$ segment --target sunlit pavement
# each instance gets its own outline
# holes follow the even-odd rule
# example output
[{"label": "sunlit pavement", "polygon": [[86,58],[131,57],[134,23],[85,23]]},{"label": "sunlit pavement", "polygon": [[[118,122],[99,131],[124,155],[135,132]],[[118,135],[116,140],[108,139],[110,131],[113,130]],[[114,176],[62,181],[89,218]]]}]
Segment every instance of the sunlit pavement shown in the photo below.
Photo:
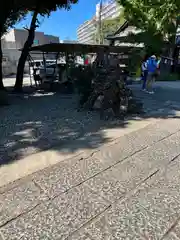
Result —
[{"label": "sunlit pavement", "polygon": [[[16,77],[15,76],[11,76],[13,77],[4,78],[3,82],[5,87],[13,87],[15,83]],[[32,85],[31,84],[30,77],[27,75],[26,74],[23,81],[23,85],[26,86]],[[34,81],[32,80],[33,85],[34,83]]]},{"label": "sunlit pavement", "polygon": [[[86,149],[75,156],[71,156],[64,161],[60,160],[53,165],[0,188],[0,239],[52,239],[86,240],[133,239],[180,239],[180,233],[180,187],[179,183],[180,175],[180,130],[178,93],[170,90],[157,90],[154,96],[143,93],[138,88],[134,91],[144,102],[147,112],[142,122],[149,118],[154,120],[135,131],[127,132],[118,137],[111,142],[103,142],[96,148],[93,144],[85,154]],[[46,156],[45,150],[30,156],[37,162]],[[58,158],[58,145],[44,162],[51,158]],[[74,150],[80,143],[77,138],[74,142]],[[97,140],[97,128],[93,139],[95,145]],[[11,162],[1,166],[11,168]],[[30,130],[24,141],[31,137]],[[21,138],[26,133],[18,131]],[[21,166],[21,171],[28,167],[27,165]],[[54,116],[57,121],[57,116],[54,111]],[[43,127],[37,124],[36,128]],[[32,127],[29,122],[28,129]]]}]

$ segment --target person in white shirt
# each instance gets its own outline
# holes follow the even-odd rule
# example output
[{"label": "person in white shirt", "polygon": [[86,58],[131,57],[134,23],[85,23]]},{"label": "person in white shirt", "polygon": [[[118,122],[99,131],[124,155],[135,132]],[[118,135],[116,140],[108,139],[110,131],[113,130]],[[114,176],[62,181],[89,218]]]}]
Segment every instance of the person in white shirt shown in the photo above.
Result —
[{"label": "person in white shirt", "polygon": [[147,64],[147,57],[145,57],[142,63],[141,68],[141,75],[143,83],[142,86],[142,90],[145,91],[146,91],[146,85],[148,73]]}]

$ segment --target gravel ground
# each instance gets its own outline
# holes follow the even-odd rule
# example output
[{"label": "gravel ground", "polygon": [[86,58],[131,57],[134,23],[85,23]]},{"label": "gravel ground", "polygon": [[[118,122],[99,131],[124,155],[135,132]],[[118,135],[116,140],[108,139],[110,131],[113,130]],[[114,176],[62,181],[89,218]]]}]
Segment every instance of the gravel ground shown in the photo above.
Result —
[{"label": "gravel ground", "polygon": [[[30,154],[47,149],[53,146],[58,146],[58,148],[63,148],[64,144],[80,137],[83,144],[86,140],[86,147],[90,148],[96,148],[108,141],[101,130],[105,128],[109,128],[120,127],[120,121],[111,122],[109,121],[100,121],[98,112],[77,112],[77,97],[74,95],[62,95],[55,93],[49,93],[45,94],[37,93],[21,96],[22,97],[12,96],[10,98],[12,104],[9,106],[1,108],[0,121],[0,165],[15,159],[19,159]],[[167,114],[167,109],[172,108],[172,103],[177,106],[177,99],[179,99],[179,93],[174,91],[168,92],[158,90],[158,93],[153,96],[148,95],[140,92],[138,86],[134,90],[135,94],[141,98],[149,115],[154,111],[154,117],[172,117],[175,113]],[[14,78],[5,80],[12,86]],[[176,97],[173,102],[169,100],[176,95]],[[67,149],[67,151],[73,151],[76,149]],[[165,102],[165,97],[167,98],[168,95],[169,97]]]},{"label": "gravel ground", "polygon": [[[108,125],[113,125],[106,122],[100,121],[98,112],[77,112],[77,96],[73,95],[65,95],[53,93],[48,93],[44,94],[38,93],[33,93],[22,96],[10,96],[11,105],[6,107],[1,108],[0,121],[0,165],[15,159],[19,159],[30,154],[47,149],[55,145],[61,148],[67,142],[77,138],[82,138],[82,142],[87,141],[87,147],[92,148],[97,147],[106,141],[106,139],[103,135],[100,130]],[[15,77],[12,77],[4,79],[4,85],[10,89],[14,86],[15,81]],[[31,83],[27,76],[24,80],[25,89]],[[77,149],[67,149],[67,151],[74,151]]]},{"label": "gravel ground", "polygon": [[[24,98],[12,97],[13,104],[1,109],[0,122],[0,149],[1,163],[30,154],[34,153],[38,151],[47,149],[53,145],[62,145],[66,142],[80,137],[83,137],[94,134],[94,137],[99,137],[99,141],[103,142],[102,136],[97,134],[102,125],[102,124],[97,113],[77,112],[77,100],[76,96],[70,95],[64,96],[57,94],[50,93],[48,94],[40,94],[36,93],[28,96],[24,96]],[[89,142],[89,148],[93,143]]]}]

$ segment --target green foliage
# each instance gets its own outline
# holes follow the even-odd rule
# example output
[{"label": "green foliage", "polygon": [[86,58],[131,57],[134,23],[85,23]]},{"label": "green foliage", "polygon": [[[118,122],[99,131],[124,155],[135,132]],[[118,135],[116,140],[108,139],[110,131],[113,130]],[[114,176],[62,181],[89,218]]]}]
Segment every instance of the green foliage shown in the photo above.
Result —
[{"label": "green foliage", "polygon": [[144,42],[146,47],[148,51],[156,51],[162,47],[162,43],[165,39],[171,42],[173,47],[175,41],[175,37],[177,29],[179,23],[180,7],[180,1],[160,0],[118,0],[116,1],[124,7],[124,14],[126,18],[130,25],[134,26],[143,31],[137,36],[131,36],[131,40],[133,37],[138,42]]},{"label": "green foliage", "polygon": [[19,21],[23,18],[24,18],[27,13],[28,12],[24,9],[20,9],[17,5],[12,2],[14,1],[6,1],[4,2],[3,2],[1,7],[0,8],[0,34],[1,38],[2,36],[8,29],[12,27]]},{"label": "green foliage", "polygon": [[78,66],[80,67],[76,67],[73,71],[73,78],[75,78],[75,88],[77,89],[78,93],[80,96],[80,105],[82,106],[88,99],[92,91],[92,83],[93,75],[94,75],[91,67],[89,66]]},{"label": "green foliage", "polygon": [[109,35],[113,34],[125,21],[123,13],[122,12],[119,16],[113,19],[108,19],[103,21],[102,24],[102,29],[103,39]]},{"label": "green foliage", "polygon": [[133,72],[137,72],[137,69],[139,69],[140,65],[141,62],[144,55],[145,55],[144,50],[140,51],[135,49],[131,52],[131,57],[129,58],[128,67],[128,71],[132,73]]},{"label": "green foliage", "polygon": [[124,42],[132,43],[137,44],[144,43],[145,48],[145,52],[149,55],[151,55],[155,53],[158,55],[162,54],[161,53],[161,51],[164,45],[163,36],[159,34],[159,35],[149,31],[141,31],[143,32],[134,33],[130,33],[124,40]]},{"label": "green foliage", "polygon": [[55,11],[59,8],[65,8],[66,10],[70,10],[72,4],[75,4],[79,1],[77,0],[60,0],[46,1],[32,0],[28,3],[26,7],[27,7],[29,11],[37,11],[42,15],[51,15],[49,14],[53,11]]},{"label": "green foliage", "polygon": [[99,38],[99,34],[100,34],[100,36],[103,44],[105,42],[105,38],[109,35],[113,34],[125,21],[125,20],[124,16],[123,11],[118,17],[110,19],[107,19],[102,21],[101,31],[100,33],[95,32],[96,36],[96,42],[97,42]]},{"label": "green foliage", "polygon": [[27,1],[21,0],[8,0],[6,1],[1,3],[0,12],[0,32],[1,36],[11,27],[24,17],[27,13],[32,11],[32,12],[36,11],[42,15],[50,15],[51,11],[55,11],[59,8],[64,8],[68,10],[70,9],[71,5],[72,4],[77,3],[78,0],[67,0],[47,1],[47,2],[40,0],[42,1],[36,0]]},{"label": "green foliage", "polygon": [[157,81],[175,81],[180,80],[180,75],[176,73],[162,73],[158,76]]}]

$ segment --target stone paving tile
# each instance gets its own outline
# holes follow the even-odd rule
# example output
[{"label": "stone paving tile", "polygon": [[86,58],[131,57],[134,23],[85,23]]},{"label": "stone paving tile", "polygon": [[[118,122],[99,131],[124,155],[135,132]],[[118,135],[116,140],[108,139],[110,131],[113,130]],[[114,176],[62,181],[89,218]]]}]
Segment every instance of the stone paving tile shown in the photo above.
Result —
[{"label": "stone paving tile", "polygon": [[[106,239],[110,240],[139,239],[157,240],[162,239],[165,233],[170,229],[180,216],[180,209],[179,205],[180,199],[180,187],[179,183],[180,175],[180,157],[173,162],[161,171],[141,185],[135,193],[122,201],[116,201],[109,210],[108,210],[98,218],[71,236],[68,240],[78,240],[83,239],[83,236],[87,236],[91,239],[95,240],[96,239],[100,240]],[[178,224],[169,234],[165,239],[180,239],[180,224]]]},{"label": "stone paving tile", "polygon": [[[137,239],[145,239],[145,235],[144,232],[154,228],[156,223],[154,218],[150,218],[149,212],[144,209],[137,201],[128,199],[129,200],[124,201],[117,206],[113,204],[112,208],[107,211],[101,216],[94,221],[83,229],[77,233],[71,236],[68,240],[76,240],[74,239],[80,240],[79,236],[83,234],[89,234],[89,239],[96,239],[100,240],[107,239],[117,240],[132,239],[132,240]],[[146,238],[149,239],[151,238]]]},{"label": "stone paving tile", "polygon": [[71,235],[68,239],[69,240],[106,240],[113,240],[112,232],[108,222],[105,215],[101,216],[103,217],[100,217],[88,225],[88,226],[81,229],[75,233]]},{"label": "stone paving tile", "polygon": [[[171,224],[170,227],[173,226],[173,225],[180,216],[180,209],[179,205],[180,197],[180,187],[179,183],[180,177],[180,157],[175,161],[171,163],[162,171],[161,176],[160,173],[154,178],[146,182],[147,189],[150,191],[146,190],[146,196],[145,194],[141,200],[141,204],[149,211],[155,216],[159,219],[162,219],[167,222]],[[178,230],[178,226],[177,224],[177,228]],[[180,226],[179,229],[180,231]]]},{"label": "stone paving tile", "polygon": [[26,240],[33,239],[31,240],[42,239],[66,239],[71,232],[76,230],[92,218],[103,211],[108,207],[108,203],[106,202],[95,194],[88,188],[85,186],[80,186],[73,189],[67,193],[65,193],[50,202],[42,204],[35,209],[14,220],[10,222],[0,229],[4,237],[4,240],[12,240],[17,240],[21,239]]},{"label": "stone paving tile", "polygon": [[180,215],[180,210],[179,206],[180,194],[176,194],[176,192],[173,192],[168,189],[170,188],[163,188],[160,186],[156,189],[152,187],[146,189],[138,196],[140,204],[146,209],[149,213],[150,218],[154,218],[156,223],[154,227],[156,226],[159,230],[158,232],[155,228],[151,231],[147,233],[147,236],[151,239],[161,239],[164,235],[171,227]]},{"label": "stone paving tile", "polygon": [[2,233],[0,231],[0,240],[4,240]]},{"label": "stone paving tile", "polygon": [[179,183],[180,177],[180,156],[179,156],[172,162],[167,166],[159,173],[157,178],[153,179],[153,181],[147,181],[146,185],[153,186],[160,185],[165,188],[165,187],[169,187],[172,191],[175,191],[180,192],[180,187]]},{"label": "stone paving tile", "polygon": [[[97,154],[94,154],[92,158],[84,159],[79,158],[73,159],[65,163],[58,164],[50,169],[49,168],[41,172],[41,174],[35,174],[34,179],[42,188],[48,195],[49,197],[53,197],[58,195],[77,185],[90,178],[117,162],[117,157],[111,158],[107,154],[106,158],[99,158]],[[135,174],[134,179],[134,183],[138,182],[144,178],[146,173],[148,175],[149,171],[153,169],[156,164],[157,168],[162,164],[162,160],[165,164],[178,154],[180,153],[180,146],[178,141],[180,136],[179,132],[164,140],[141,152],[134,155],[127,165],[125,160],[122,166],[118,165],[118,170],[120,170],[120,176],[125,176],[125,179],[121,178],[121,180],[127,189],[127,181]],[[118,152],[121,150],[121,141],[115,145],[111,145],[112,153],[116,156],[125,157]],[[134,144],[130,151],[137,151]],[[130,155],[130,152],[128,154],[128,148],[126,148],[127,152],[127,156]],[[136,138],[133,139],[133,145],[136,141]],[[130,145],[127,141],[126,147]],[[141,177],[137,174],[141,173]],[[121,171],[122,167],[123,171]]]},{"label": "stone paving tile", "polygon": [[[111,202],[115,201],[119,198],[126,192],[133,188],[148,174],[153,170],[167,164],[171,159],[177,155],[180,151],[179,141],[180,133],[177,133],[172,136],[152,146],[115,166],[113,170],[111,169],[97,176],[93,179],[89,180],[86,184],[93,189],[93,192],[101,192],[101,196]],[[95,175],[114,162],[110,161],[93,158],[88,159],[77,159],[73,162],[69,162],[68,164],[54,166],[51,171],[45,170],[41,176],[36,175],[35,180],[39,183],[49,196],[53,197],[61,193]],[[4,205],[1,203],[3,210],[3,214],[0,214],[0,221],[1,225],[13,218],[15,218],[23,212],[39,203],[40,190],[32,181],[29,188],[27,186],[28,192],[32,187],[37,194],[32,193],[23,195],[26,190],[22,190],[23,186],[8,191],[7,193],[0,195],[0,198]],[[68,222],[67,225],[62,223],[60,232],[69,234],[80,226],[83,222],[83,216],[80,217],[82,221],[76,219],[75,215],[84,210],[84,206],[78,210],[81,200],[77,199],[81,196],[81,192],[78,192],[78,188],[76,188],[77,193],[70,194],[76,190],[70,190],[70,193],[65,193],[61,196],[55,199],[53,203],[62,214],[61,218],[57,217],[58,221],[65,223]],[[145,200],[141,202],[147,210],[149,218],[158,218],[161,224],[162,222],[165,227],[164,220],[166,219],[171,222],[177,217],[177,204],[179,197],[175,191],[179,190],[178,185],[174,183],[170,186],[176,188],[170,192],[168,188],[161,192],[159,200],[157,196],[157,208],[152,209],[152,214],[150,211],[151,201],[153,201],[153,194],[149,194],[147,198],[144,197]],[[163,210],[166,216],[161,217],[162,213],[157,211],[161,209],[161,198],[162,198],[172,203],[171,210],[172,208],[171,216],[167,215],[169,214],[168,206],[165,201]],[[78,204],[71,208],[73,213],[67,213],[67,204],[63,205],[63,202],[69,202],[67,199],[70,195],[70,203],[71,202],[78,202]],[[52,235],[50,237],[45,232],[41,239],[52,239],[57,235]],[[177,182],[178,177],[171,174],[169,178]],[[133,235],[133,239],[139,239],[138,233],[137,236]],[[90,214],[85,209],[85,213],[82,212],[82,215]],[[5,226],[4,229],[12,223],[18,221],[18,219]],[[173,196],[166,194],[167,189]],[[2,231],[6,236],[6,229]],[[28,237],[23,237],[23,239],[31,239]],[[58,231],[58,235],[60,231],[55,229],[54,232]],[[160,189],[164,189],[163,184]],[[92,204],[87,203],[87,207]],[[10,198],[10,204],[7,204],[9,200]],[[159,193],[159,189],[155,192]],[[17,202],[13,199],[17,198]],[[71,215],[73,220],[70,220]],[[11,238],[14,239],[21,239],[19,238]],[[27,216],[27,223],[29,218]],[[115,146],[118,147],[119,143]],[[75,200],[73,199],[75,194]],[[78,213],[76,214],[76,208]]]},{"label": "stone paving tile", "polygon": [[[179,183],[180,177],[180,156],[173,162],[172,162],[164,169],[153,178],[146,182],[146,192],[141,199],[141,203],[153,216],[157,218],[160,223],[161,221],[165,227],[166,225],[166,232],[175,224],[177,220],[180,216],[180,209],[179,205],[180,199],[180,187]],[[172,230],[164,239],[180,239],[180,221]]]},{"label": "stone paving tile", "polygon": [[[169,227],[171,226],[172,222],[168,222],[167,219],[162,218],[158,218],[156,214],[155,216],[142,204],[140,196],[135,196],[131,199],[127,199],[122,202],[119,202],[113,205],[111,209],[107,211],[100,217],[71,237],[69,240],[81,239],[80,236],[84,234],[89,234],[89,239],[96,239],[101,240],[105,239],[105,235],[109,239],[116,240],[133,239],[131,240],[137,239],[141,239],[145,240],[146,239],[150,240],[161,239],[161,238]],[[143,198],[145,193],[141,193]],[[162,213],[163,216],[163,210]]]},{"label": "stone paving tile", "polygon": [[102,197],[111,202],[113,202],[118,199],[124,196],[124,194],[133,189],[140,183],[149,176],[161,168],[163,168],[176,156],[180,153],[180,146],[178,141],[180,138],[180,133],[176,133],[170,137],[160,142],[129,158],[125,161],[119,163],[110,169],[103,172],[99,174],[90,180],[86,181],[87,186],[91,187],[92,191],[99,193]]},{"label": "stone paving tile", "polygon": [[48,196],[52,198],[56,196],[81,183],[87,179],[102,171],[103,169],[107,167],[107,164],[102,161],[98,159],[94,158],[83,159],[77,158],[78,159],[73,159],[70,161],[66,163],[56,165],[53,167],[49,169],[44,170],[41,174],[36,174],[33,178],[35,182],[39,184],[42,188],[48,195]]},{"label": "stone paving tile", "polygon": [[168,235],[163,238],[163,240],[180,240],[180,235],[179,237],[177,236],[172,232],[171,231]]},{"label": "stone paving tile", "polygon": [[105,238],[104,239],[104,235],[103,234],[103,238],[100,238],[97,234],[98,238],[94,238],[87,232],[79,232],[75,234],[73,234],[73,236],[67,238],[67,240],[96,240],[94,239],[102,240],[100,239],[107,240],[111,240],[111,238],[109,238],[109,236]]},{"label": "stone paving tile", "polygon": [[177,119],[170,119],[163,121],[159,121],[144,128],[126,135],[117,140],[117,144],[112,145],[105,148],[101,148],[101,151],[94,154],[95,157],[101,159],[108,161],[109,159],[113,163],[120,161],[127,157],[131,155],[135,152],[155,143],[168,136],[171,134],[175,133],[180,130],[180,121]]},{"label": "stone paving tile", "polygon": [[52,235],[56,233],[56,229],[61,227],[58,217],[59,212],[51,203],[45,204],[46,203],[42,204],[32,211],[18,218],[11,222],[10,222],[2,228],[1,229],[2,235],[3,233],[4,240],[17,240],[21,239],[26,240],[49,239],[47,240],[53,239]]},{"label": "stone paving tile", "polygon": [[118,199],[120,199],[125,194],[125,190],[121,183],[121,179],[118,173],[115,168],[111,169],[110,169],[99,174],[93,178],[85,182],[85,184],[89,187],[95,192],[111,203]]},{"label": "stone paving tile", "polygon": [[171,239],[169,236],[173,237],[175,238],[171,238],[176,240],[179,239],[180,239],[180,222],[177,223],[177,224],[167,236],[168,237],[163,238],[166,239],[164,240]]},{"label": "stone paving tile", "polygon": [[0,194],[0,226],[4,224],[8,221],[14,218],[15,218],[22,213],[31,209],[41,202],[41,200],[45,199],[44,193],[32,182],[28,182],[23,184],[22,184],[15,188],[4,193]]},{"label": "stone paving tile", "polygon": [[110,204],[106,201],[105,201],[100,197],[84,185],[83,185],[73,189],[73,190],[54,199],[53,203],[60,212],[60,217],[63,224],[63,231],[61,231],[60,236],[59,234],[60,239],[64,239],[65,235],[69,236],[68,235],[94,217],[98,214],[99,214],[110,206]]}]

